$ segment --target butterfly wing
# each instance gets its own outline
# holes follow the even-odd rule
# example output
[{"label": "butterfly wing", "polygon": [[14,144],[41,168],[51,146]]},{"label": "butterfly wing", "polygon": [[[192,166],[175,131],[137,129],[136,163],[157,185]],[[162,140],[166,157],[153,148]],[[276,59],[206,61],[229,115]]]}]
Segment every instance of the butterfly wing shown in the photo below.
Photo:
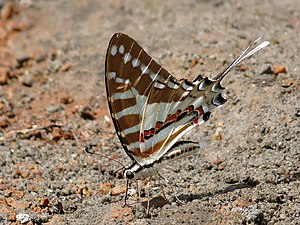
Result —
[{"label": "butterfly wing", "polygon": [[213,79],[198,77],[192,82],[185,79],[178,80],[170,74],[161,66],[152,59],[141,47],[138,43],[128,36],[121,33],[117,33],[112,37],[107,51],[106,62],[106,81],[107,95],[112,118],[118,135],[125,151],[131,159],[135,160],[141,165],[148,165],[158,160],[188,131],[194,127],[208,120],[212,111],[226,102],[226,99],[221,95],[224,89],[220,82],[231,69],[242,61],[269,44],[268,42],[264,42],[251,50],[251,45],[231,64],[222,72]]},{"label": "butterfly wing", "polygon": [[151,89],[156,80],[159,80],[164,83],[171,75],[151,58],[141,47],[138,43],[128,36],[121,33],[116,33],[111,39],[106,56],[105,71],[107,96],[112,119],[119,138],[125,151],[131,159],[133,159],[142,165],[147,156],[140,153],[140,132],[144,109]]}]

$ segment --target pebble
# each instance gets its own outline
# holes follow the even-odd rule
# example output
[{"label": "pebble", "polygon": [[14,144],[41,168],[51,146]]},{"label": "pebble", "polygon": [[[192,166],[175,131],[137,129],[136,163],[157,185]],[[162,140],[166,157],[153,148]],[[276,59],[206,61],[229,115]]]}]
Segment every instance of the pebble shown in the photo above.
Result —
[{"label": "pebble", "polygon": [[221,140],[222,138],[222,134],[221,133],[222,129],[220,128],[218,129],[217,127],[215,134],[214,133],[214,138],[217,140]]},{"label": "pebble", "polygon": [[118,185],[111,189],[111,195],[113,196],[123,194],[126,192],[126,186],[125,184],[123,185]]},{"label": "pebble", "polygon": [[60,70],[61,72],[65,72],[69,70],[71,68],[71,64],[67,63],[63,65],[62,66]]},{"label": "pebble", "polygon": [[85,106],[85,107],[79,109],[80,116],[84,119],[89,120],[94,120],[95,118],[95,116],[93,112],[92,112],[90,107],[89,106]]},{"label": "pebble", "polygon": [[31,59],[32,59],[32,57],[27,55],[23,55],[21,56],[16,59],[17,65],[17,66],[15,67],[20,68],[27,62]]},{"label": "pebble", "polygon": [[232,174],[227,177],[225,177],[225,182],[228,184],[233,184],[238,182],[239,180],[239,179],[236,174],[232,173],[234,174]]},{"label": "pebble", "polygon": [[38,55],[40,56],[36,57],[35,61],[38,63],[44,62],[47,58],[47,55]]},{"label": "pebble", "polygon": [[283,66],[274,65],[272,69],[273,69],[273,74],[278,75],[276,74],[283,73],[287,73],[287,71],[285,67]]},{"label": "pebble", "polygon": [[0,39],[2,39],[2,40],[6,38],[7,38],[8,34],[8,33],[4,28],[0,26]]},{"label": "pebble", "polygon": [[48,198],[43,196],[42,198],[41,196],[41,198],[38,204],[39,204],[39,206],[43,207],[47,207],[48,206],[50,201],[49,200]]},{"label": "pebble", "polygon": [[13,14],[14,8],[14,3],[12,2],[9,2],[5,3],[1,10],[1,20],[6,20],[11,18]]},{"label": "pebble", "polygon": [[263,222],[264,215],[263,214],[262,210],[258,209],[254,209],[248,214],[247,218],[248,222],[254,222],[254,224],[261,224],[261,222]]},{"label": "pebble", "polygon": [[48,107],[47,106],[46,111],[47,111],[51,113],[54,113],[59,111],[63,108],[59,105],[52,105]]},{"label": "pebble", "polygon": [[71,96],[64,96],[60,98],[60,102],[63,104],[69,104],[75,101],[74,100]]},{"label": "pebble", "polygon": [[0,85],[4,85],[8,83],[8,74],[5,68],[0,68]]},{"label": "pebble", "polygon": [[281,82],[281,86],[285,88],[292,86],[294,82],[292,80],[288,79],[282,79]]},{"label": "pebble", "polygon": [[25,86],[30,87],[32,86],[34,82],[34,78],[33,78],[32,74],[28,73],[26,74],[21,77],[20,76],[21,83]]},{"label": "pebble", "polygon": [[273,71],[270,65],[266,65],[262,70],[261,74],[273,74]]},{"label": "pebble", "polygon": [[19,32],[23,30],[25,30],[30,27],[30,26],[29,22],[22,21],[16,22],[18,21],[9,21],[6,25],[6,30],[9,32],[17,31]]},{"label": "pebble", "polygon": [[21,223],[22,224],[29,223],[27,222],[31,221],[31,218],[29,214],[17,214],[16,217],[17,221]]},{"label": "pebble", "polygon": [[1,119],[0,120],[0,128],[5,128],[9,126],[9,121],[7,119],[3,118]]}]

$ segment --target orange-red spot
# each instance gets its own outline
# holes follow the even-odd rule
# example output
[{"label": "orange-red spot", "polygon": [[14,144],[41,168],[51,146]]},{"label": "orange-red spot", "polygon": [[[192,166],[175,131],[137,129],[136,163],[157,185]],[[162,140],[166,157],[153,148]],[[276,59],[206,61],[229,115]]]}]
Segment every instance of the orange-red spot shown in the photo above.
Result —
[{"label": "orange-red spot", "polygon": [[144,142],[144,138],[143,134],[140,134],[139,138],[139,142]]},{"label": "orange-red spot", "polygon": [[172,115],[168,117],[167,118],[165,122],[173,121],[177,120],[176,119],[180,114],[180,110],[177,111],[177,112]]},{"label": "orange-red spot", "polygon": [[157,122],[155,127],[156,129],[160,129],[163,125],[163,123],[159,121],[160,122]]},{"label": "orange-red spot", "polygon": [[198,117],[204,114],[204,112],[202,106],[200,106],[194,110],[198,111],[198,115],[199,113]]},{"label": "orange-red spot", "polygon": [[151,130],[145,131],[144,132],[145,137],[146,137],[154,135],[155,131],[154,129],[149,129]]}]

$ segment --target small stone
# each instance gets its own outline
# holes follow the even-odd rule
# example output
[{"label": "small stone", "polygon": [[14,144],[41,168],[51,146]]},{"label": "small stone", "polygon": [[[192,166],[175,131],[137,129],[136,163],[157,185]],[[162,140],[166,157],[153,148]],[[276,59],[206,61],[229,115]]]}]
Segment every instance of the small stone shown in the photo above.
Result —
[{"label": "small stone", "polygon": [[4,118],[0,118],[0,128],[5,128],[9,126],[10,124],[8,120]]},{"label": "small stone", "polygon": [[62,134],[61,129],[57,128],[54,128],[53,131],[52,136],[52,140],[57,141],[61,139],[62,138]]},{"label": "small stone", "polygon": [[285,67],[284,66],[280,66],[274,65],[273,68],[273,74],[278,75],[276,74],[283,73],[287,73],[287,71]]},{"label": "small stone", "polygon": [[101,183],[99,187],[100,188],[100,192],[103,194],[106,194],[110,192],[112,188],[112,183]]},{"label": "small stone", "polygon": [[47,106],[46,110],[51,113],[54,113],[59,111],[63,108],[59,105],[52,105],[48,107]]},{"label": "small stone", "polygon": [[19,199],[23,198],[25,194],[23,191],[18,190],[14,189],[11,189],[9,192],[12,197]]},{"label": "small stone", "polygon": [[259,209],[254,209],[247,215],[247,219],[250,224],[251,222],[255,224],[261,224],[264,219],[264,217],[263,212]]},{"label": "small stone", "polygon": [[[6,113],[6,116],[11,119],[15,117],[15,114],[13,112],[11,112],[10,111]],[[1,106],[0,107],[1,108]],[[0,104],[1,105],[1,104]]]},{"label": "small stone", "polygon": [[273,70],[272,69],[269,65],[265,67],[261,73],[262,74],[273,74]]},{"label": "small stone", "polygon": [[19,4],[22,8],[26,8],[30,7],[33,3],[33,0],[20,0],[19,3]]},{"label": "small stone", "polygon": [[15,209],[19,210],[20,209],[28,209],[30,206],[30,202],[26,202],[25,200],[25,202],[21,202],[21,203],[16,201],[12,199],[11,198],[9,202],[8,203],[8,204]]},{"label": "small stone", "polygon": [[62,136],[64,140],[74,140],[74,136],[71,132],[65,131],[63,131]]},{"label": "small stone", "polygon": [[48,206],[50,201],[49,200],[48,198],[43,196],[42,198],[41,196],[41,198],[38,204],[39,204],[40,207],[47,207]]},{"label": "small stone", "polygon": [[217,129],[214,136],[216,140],[221,140],[222,139],[221,130],[219,129]]},{"label": "small stone", "polygon": [[5,4],[4,5],[1,10],[1,20],[6,20],[11,18],[14,10],[14,3],[12,2],[8,2]]},{"label": "small stone", "polygon": [[14,211],[10,211],[8,214],[8,219],[7,217],[8,221],[16,221],[16,213]]},{"label": "small stone", "polygon": [[248,67],[243,65],[239,66],[240,71],[242,71],[243,72],[248,70]]},{"label": "small stone", "polygon": [[7,38],[8,34],[8,33],[1,25],[0,27],[0,40],[2,40],[6,38]]},{"label": "small stone", "polygon": [[38,63],[44,62],[47,58],[47,55],[38,55],[40,56],[36,57],[35,61]]},{"label": "small stone", "polygon": [[55,209],[55,212],[59,213],[63,213],[64,212],[62,203],[60,201],[56,201],[52,203]]},{"label": "small stone", "polygon": [[111,189],[111,195],[113,196],[123,194],[126,192],[126,188],[127,188],[126,184],[122,185],[118,185]]},{"label": "small stone", "polygon": [[18,169],[16,173],[21,177],[24,178],[28,178],[30,175],[29,171],[19,170]]},{"label": "small stone", "polygon": [[225,182],[228,184],[233,184],[238,182],[239,180],[240,179],[236,176],[238,175],[232,174],[231,175],[225,178]]},{"label": "small stone", "polygon": [[65,96],[60,98],[60,102],[63,104],[69,104],[75,101],[74,100],[71,96]]},{"label": "small stone", "polygon": [[94,114],[94,112],[92,112],[90,107],[87,106],[82,108],[80,110],[79,108],[80,115],[83,119],[92,120],[94,120],[96,118]]},{"label": "small stone", "polygon": [[219,165],[225,161],[225,160],[218,157],[216,158],[212,161],[213,164],[218,165]]},{"label": "small stone", "polygon": [[61,72],[65,72],[69,70],[71,68],[71,64],[67,63],[66,63],[63,65],[62,66],[60,70]]},{"label": "small stone", "polygon": [[190,68],[192,68],[196,66],[198,62],[199,61],[195,58],[192,58],[190,64]]},{"label": "small stone", "polygon": [[21,21],[16,22],[18,21],[9,21],[6,25],[6,29],[8,32],[19,31],[25,30],[29,28],[30,26],[31,25],[27,22]]},{"label": "small stone", "polygon": [[33,76],[29,73],[27,74],[26,74],[20,78],[23,85],[29,87],[31,87],[33,85],[34,81],[34,80]]},{"label": "small stone", "polygon": [[32,57],[28,55],[23,55],[21,56],[16,59],[17,63],[17,68],[21,68],[25,63],[32,59]]},{"label": "small stone", "polygon": [[4,85],[7,84],[8,80],[8,74],[5,68],[1,67],[0,70],[0,85]]},{"label": "small stone", "polygon": [[287,88],[293,85],[294,82],[292,80],[286,79],[282,79],[281,82],[281,86],[285,88]]},{"label": "small stone", "polygon": [[118,208],[113,208],[110,212],[110,217],[115,219],[117,220],[121,220],[119,219],[128,217],[133,214],[131,207],[125,206],[126,207]]},{"label": "small stone", "polygon": [[87,187],[84,187],[82,190],[82,194],[85,196],[91,196],[91,192],[89,191]]},{"label": "small stone", "polygon": [[17,79],[23,75],[23,74],[20,70],[16,69],[11,71],[10,71],[8,75],[9,75],[9,78],[17,78]]},{"label": "small stone", "polygon": [[22,224],[29,223],[27,222],[31,221],[31,218],[29,214],[17,214],[16,217],[17,221],[21,223]]}]

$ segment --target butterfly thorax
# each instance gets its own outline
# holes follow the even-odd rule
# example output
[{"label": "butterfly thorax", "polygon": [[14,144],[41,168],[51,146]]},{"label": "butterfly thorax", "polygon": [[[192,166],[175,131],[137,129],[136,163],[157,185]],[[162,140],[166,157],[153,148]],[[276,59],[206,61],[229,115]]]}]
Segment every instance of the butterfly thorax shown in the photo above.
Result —
[{"label": "butterfly thorax", "polygon": [[150,177],[155,174],[157,174],[158,170],[156,170],[160,167],[159,164],[160,164],[159,162],[151,164],[152,165],[146,166],[142,166],[135,162],[133,163],[124,169],[123,174],[123,175],[126,179],[133,180],[139,180],[144,179],[148,177]]}]

